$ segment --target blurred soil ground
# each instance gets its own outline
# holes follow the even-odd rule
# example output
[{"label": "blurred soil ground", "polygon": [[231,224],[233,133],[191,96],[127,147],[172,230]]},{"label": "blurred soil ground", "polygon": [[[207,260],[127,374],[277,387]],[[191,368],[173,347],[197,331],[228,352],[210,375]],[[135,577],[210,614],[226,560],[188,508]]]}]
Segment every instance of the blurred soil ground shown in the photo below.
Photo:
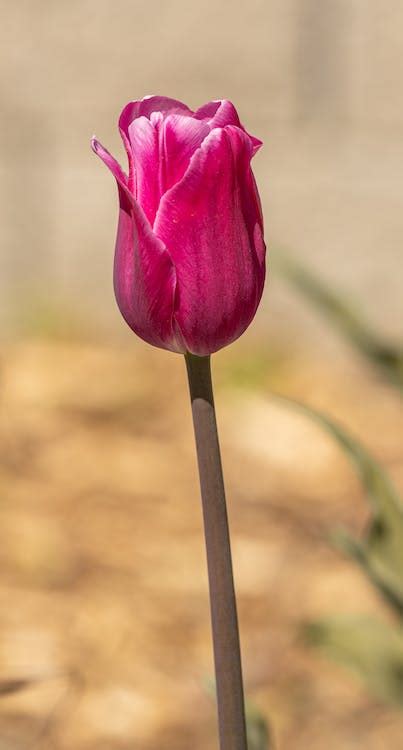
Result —
[{"label": "blurred soil ground", "polygon": [[[130,352],[118,346],[43,340],[25,341],[4,346],[1,353],[0,478],[0,680],[34,679],[29,688],[0,698],[0,750],[189,750],[217,748],[214,705],[205,686],[213,672],[202,525],[191,422],[182,358],[138,345]],[[402,745],[403,716],[373,699],[354,677],[303,645],[298,633],[303,620],[339,613],[388,615],[384,606],[358,569],[333,548],[328,535],[341,524],[358,534],[366,522],[368,509],[353,471],[337,447],[317,427],[273,399],[271,390],[294,396],[326,410],[361,438],[390,472],[399,487],[403,488],[403,412],[399,397],[355,360],[334,363],[292,358],[277,351],[267,356],[237,346],[214,357],[216,396],[228,496],[247,694],[270,722],[277,750],[357,750],[389,750]]]}]

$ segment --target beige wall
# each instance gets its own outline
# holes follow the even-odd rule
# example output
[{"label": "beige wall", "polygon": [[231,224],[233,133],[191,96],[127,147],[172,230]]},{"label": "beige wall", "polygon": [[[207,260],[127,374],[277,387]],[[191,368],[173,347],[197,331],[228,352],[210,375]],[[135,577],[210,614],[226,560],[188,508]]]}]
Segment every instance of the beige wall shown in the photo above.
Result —
[{"label": "beige wall", "polygon": [[[396,331],[403,309],[401,297],[403,216],[402,205],[403,146],[402,54],[403,6],[398,0],[250,0],[246,2],[206,0],[202,3],[122,0],[20,0],[14,3],[2,0],[1,61],[2,140],[0,214],[2,234],[0,290],[5,311],[12,301],[42,289],[102,313],[105,318],[116,316],[109,281],[116,219],[115,186],[88,146],[92,132],[124,159],[116,129],[116,118],[124,102],[155,91],[181,98],[195,106],[210,98],[229,97],[238,105],[244,124],[266,142],[256,161],[256,174],[262,191],[269,243],[286,245],[329,277],[334,277],[366,303],[374,320],[382,327]],[[273,280],[273,304],[284,293]]]}]

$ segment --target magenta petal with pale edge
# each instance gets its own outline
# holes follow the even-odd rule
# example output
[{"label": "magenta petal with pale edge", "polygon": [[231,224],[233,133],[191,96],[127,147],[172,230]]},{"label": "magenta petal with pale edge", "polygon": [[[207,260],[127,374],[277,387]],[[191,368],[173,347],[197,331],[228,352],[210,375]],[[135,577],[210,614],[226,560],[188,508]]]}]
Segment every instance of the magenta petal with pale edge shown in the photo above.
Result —
[{"label": "magenta petal with pale edge", "polygon": [[218,100],[207,103],[194,112],[197,119],[203,119],[208,120],[212,130],[215,127],[223,127],[227,125],[234,125],[238,127],[242,127],[239,118],[238,114],[233,104],[227,100]]},{"label": "magenta petal with pale edge", "polygon": [[210,131],[206,123],[183,115],[170,114],[164,119],[160,113],[153,113],[149,119],[143,115],[132,121],[128,128],[127,133],[131,151],[134,176],[133,181],[133,192],[152,226],[162,195],[182,177],[189,164],[192,155]]},{"label": "magenta petal with pale edge", "polygon": [[[220,100],[212,101],[204,105],[195,112],[195,118],[201,119],[207,121],[210,128],[223,127],[227,125],[233,125],[238,127],[246,132],[241,123],[237,112],[233,104],[228,100]],[[248,134],[253,146],[253,153],[256,153],[262,144],[260,140]]]},{"label": "magenta petal with pale edge", "polygon": [[128,191],[123,180],[119,165],[98,142],[94,141],[93,148],[111,170],[117,180],[119,195],[119,216],[115,255],[114,274],[114,283],[115,293],[119,308],[126,321],[135,333],[150,344],[177,352],[185,351],[175,335],[173,321],[176,275],[172,261],[163,243],[154,235],[142,209]]},{"label": "magenta petal with pale edge", "polygon": [[175,113],[185,113],[192,115],[192,111],[183,103],[177,100],[168,97],[158,96],[149,96],[142,100],[138,100],[128,103],[122,110],[119,120],[119,126],[120,130],[127,134],[130,124],[137,118],[141,116],[149,117],[154,112],[160,112],[164,114]]},{"label": "magenta petal with pale edge", "polygon": [[201,145],[205,137],[209,134],[210,130],[208,126],[205,122],[179,114],[171,114],[164,120],[163,127],[161,150],[162,161],[161,168],[162,195],[182,178],[189,165],[191,157],[194,153]]},{"label": "magenta petal with pale edge", "polygon": [[265,273],[264,254],[260,208],[250,167],[252,145],[248,136],[238,128],[229,126],[223,129],[214,129],[194,155],[183,179],[162,197],[153,230],[168,248],[176,269],[178,286],[175,317],[188,350],[199,355],[205,355],[221,348],[240,336],[252,320],[262,293]]}]

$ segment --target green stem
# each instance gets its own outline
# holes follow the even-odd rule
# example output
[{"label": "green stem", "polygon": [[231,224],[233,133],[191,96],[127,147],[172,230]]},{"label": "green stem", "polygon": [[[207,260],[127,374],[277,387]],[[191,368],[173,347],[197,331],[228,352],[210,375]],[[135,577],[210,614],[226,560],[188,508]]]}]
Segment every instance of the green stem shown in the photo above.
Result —
[{"label": "green stem", "polygon": [[198,357],[187,353],[186,359],[197,453],[203,511],[208,568],[217,696],[218,718],[221,750],[247,750],[242,672],[236,603],[233,578],[230,542],[224,485],[216,420],[210,366],[210,357]]}]

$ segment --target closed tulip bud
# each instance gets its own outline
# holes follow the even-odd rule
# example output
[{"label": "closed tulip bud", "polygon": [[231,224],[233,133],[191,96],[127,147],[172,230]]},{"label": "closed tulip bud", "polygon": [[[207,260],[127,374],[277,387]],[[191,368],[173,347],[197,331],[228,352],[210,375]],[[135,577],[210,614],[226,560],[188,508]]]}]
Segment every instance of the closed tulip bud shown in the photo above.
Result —
[{"label": "closed tulip bud", "polygon": [[95,138],[92,143],[94,150],[110,169],[117,181],[120,209],[115,253],[114,284],[118,306],[127,323],[135,333],[150,344],[173,351],[204,356],[215,352],[238,338],[252,321],[262,294],[265,276],[265,252],[261,206],[250,162],[262,142],[245,132],[233,105],[227,100],[210,102],[194,112],[181,102],[166,97],[153,96],[127,104],[119,118],[119,127],[128,158],[128,175]]}]

